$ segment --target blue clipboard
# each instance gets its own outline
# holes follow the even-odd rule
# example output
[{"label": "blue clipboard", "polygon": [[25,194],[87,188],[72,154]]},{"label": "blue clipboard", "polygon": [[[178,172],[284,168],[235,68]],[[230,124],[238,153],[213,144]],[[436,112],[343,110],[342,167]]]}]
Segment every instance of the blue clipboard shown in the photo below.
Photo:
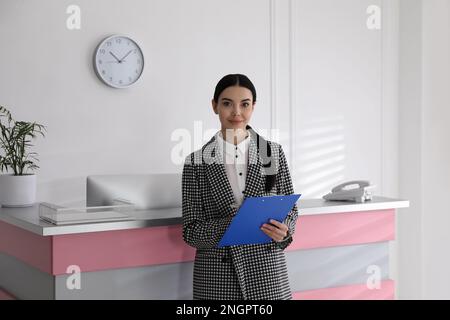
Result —
[{"label": "blue clipboard", "polygon": [[263,232],[260,228],[264,223],[268,223],[272,219],[283,222],[300,197],[300,194],[294,194],[292,195],[281,195],[265,197],[252,197],[246,198],[236,214],[218,245],[218,248],[228,246],[250,244],[259,244],[268,243],[273,240]]}]

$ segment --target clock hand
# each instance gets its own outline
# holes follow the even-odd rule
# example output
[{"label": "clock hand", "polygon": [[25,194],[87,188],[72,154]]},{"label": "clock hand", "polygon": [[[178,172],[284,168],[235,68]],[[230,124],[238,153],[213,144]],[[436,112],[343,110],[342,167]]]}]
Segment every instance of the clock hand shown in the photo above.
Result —
[{"label": "clock hand", "polygon": [[116,59],[118,63],[121,63],[121,60],[116,57],[111,51],[108,52]]},{"label": "clock hand", "polygon": [[122,62],[132,51],[131,49],[121,60],[120,58],[120,62]]}]

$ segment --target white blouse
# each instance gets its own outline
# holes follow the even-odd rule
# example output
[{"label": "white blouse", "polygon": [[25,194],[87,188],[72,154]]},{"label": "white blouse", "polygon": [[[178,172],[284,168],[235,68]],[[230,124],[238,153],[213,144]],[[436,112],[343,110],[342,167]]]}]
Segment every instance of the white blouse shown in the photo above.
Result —
[{"label": "white blouse", "polygon": [[243,192],[245,189],[245,184],[247,173],[248,153],[250,137],[248,133],[246,138],[237,145],[235,145],[223,139],[222,133],[220,130],[216,135],[219,151],[223,155],[225,170],[235,198],[236,205],[240,206],[244,200]]}]

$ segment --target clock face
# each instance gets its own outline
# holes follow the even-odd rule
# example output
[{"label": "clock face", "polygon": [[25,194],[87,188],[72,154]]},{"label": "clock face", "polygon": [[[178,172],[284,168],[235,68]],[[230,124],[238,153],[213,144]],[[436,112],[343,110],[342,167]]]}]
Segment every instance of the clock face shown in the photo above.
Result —
[{"label": "clock face", "polygon": [[100,43],[95,53],[95,60],[94,64],[96,72],[100,79],[109,85],[115,88],[123,88],[128,87],[136,82],[140,77],[143,71],[144,65],[144,60],[142,52],[139,46],[131,39],[125,36],[120,36],[116,35],[107,38]]}]

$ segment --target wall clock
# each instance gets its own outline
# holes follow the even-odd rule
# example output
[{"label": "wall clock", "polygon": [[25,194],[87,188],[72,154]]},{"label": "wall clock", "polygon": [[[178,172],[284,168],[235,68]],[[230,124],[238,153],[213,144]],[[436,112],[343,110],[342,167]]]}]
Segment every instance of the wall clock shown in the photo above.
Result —
[{"label": "wall clock", "polygon": [[101,41],[95,52],[94,59],[94,68],[99,78],[106,84],[115,88],[126,88],[132,86],[141,77],[144,66],[144,59],[142,51],[138,44],[129,37],[121,35],[113,35]]}]

